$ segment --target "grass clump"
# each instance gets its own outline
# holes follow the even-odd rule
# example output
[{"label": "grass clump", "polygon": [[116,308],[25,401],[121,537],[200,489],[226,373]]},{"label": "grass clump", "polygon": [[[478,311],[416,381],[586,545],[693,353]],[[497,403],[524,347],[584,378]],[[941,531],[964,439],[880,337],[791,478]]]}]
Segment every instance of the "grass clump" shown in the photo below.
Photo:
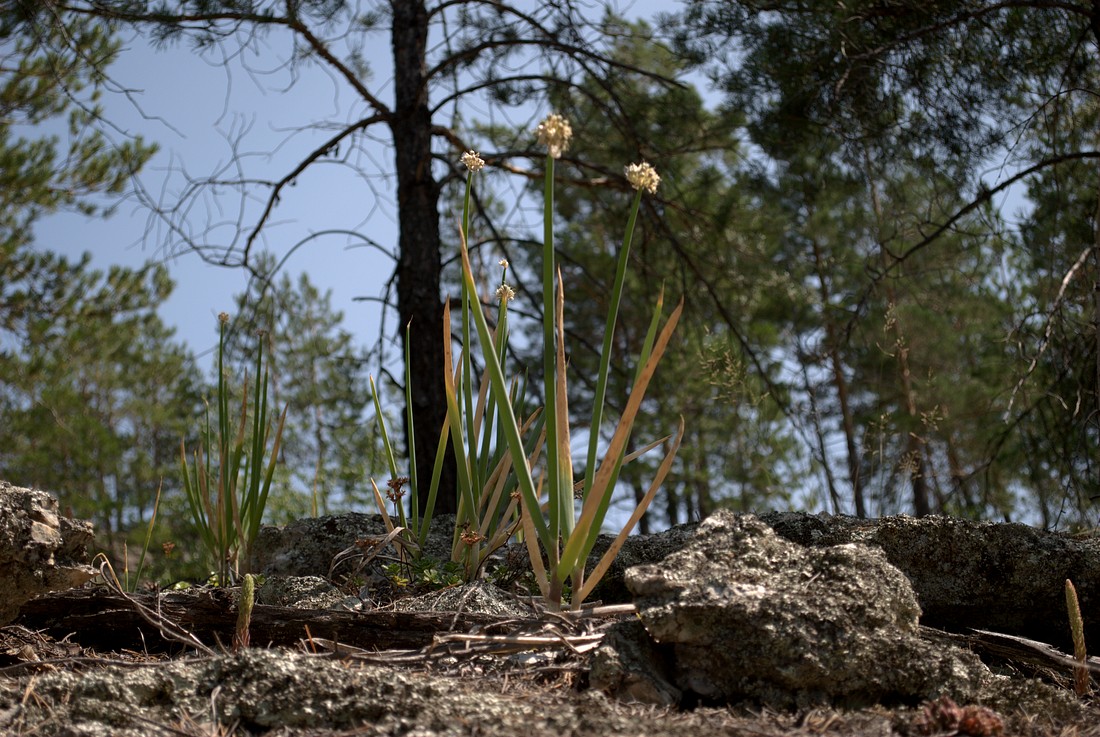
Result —
[{"label": "grass clump", "polygon": [[184,489],[192,519],[205,553],[214,569],[214,578],[219,585],[231,585],[250,563],[253,544],[258,534],[276,466],[287,410],[272,423],[268,409],[268,375],[263,369],[263,340],[258,343],[252,392],[252,412],[249,411],[248,376],[244,379],[238,416],[235,425],[230,410],[231,394],[224,362],[225,343],[228,315],[222,312],[219,317],[217,408],[217,428],[211,429],[209,407],[199,443],[189,462],[184,442],[180,443],[180,460]]}]

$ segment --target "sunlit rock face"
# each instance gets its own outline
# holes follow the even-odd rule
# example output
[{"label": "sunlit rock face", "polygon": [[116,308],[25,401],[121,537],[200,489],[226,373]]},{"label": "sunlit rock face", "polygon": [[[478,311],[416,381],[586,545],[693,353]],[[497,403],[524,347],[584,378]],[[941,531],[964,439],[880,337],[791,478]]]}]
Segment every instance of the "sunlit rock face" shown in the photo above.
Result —
[{"label": "sunlit rock face", "polygon": [[991,674],[975,656],[962,650],[934,646],[919,637],[920,608],[907,576],[890,564],[882,550],[854,543],[823,547],[805,547],[783,539],[756,517],[719,512],[701,523],[692,541],[659,563],[636,566],[626,572],[625,582],[633,595],[641,621],[665,667],[664,677],[673,690],[658,684],[632,690],[667,697],[675,693],[712,703],[755,702],[778,708],[805,707],[826,703],[853,706],[880,703],[914,702],[947,693],[965,701],[975,697]]},{"label": "sunlit rock face", "polygon": [[72,520],[59,514],[57,500],[45,491],[21,488],[0,480],[0,578],[3,594],[0,598],[0,625],[8,624],[15,619],[22,604],[28,600],[46,592],[79,586],[91,579],[96,571],[89,565],[88,547],[95,539],[90,522]]}]

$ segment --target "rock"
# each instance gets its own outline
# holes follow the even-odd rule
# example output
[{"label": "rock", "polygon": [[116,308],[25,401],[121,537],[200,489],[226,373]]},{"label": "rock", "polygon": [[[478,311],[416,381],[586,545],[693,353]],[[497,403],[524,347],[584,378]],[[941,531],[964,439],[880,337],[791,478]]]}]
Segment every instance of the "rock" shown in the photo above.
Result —
[{"label": "rock", "polygon": [[[1100,641],[1100,539],[1070,537],[1017,524],[980,523],[943,517],[914,518],[902,516],[871,520],[800,513],[770,513],[759,516],[781,536],[802,546],[823,547],[855,542],[881,549],[889,562],[909,577],[926,625],[963,633],[970,628],[987,629],[1027,637],[1069,648],[1063,590],[1066,577],[1074,581],[1085,617],[1087,641]],[[263,527],[254,554],[258,571],[270,575],[327,575],[333,557],[360,538],[385,534],[378,515],[351,514],[296,521],[282,529]],[[625,571],[636,565],[659,562],[688,542],[699,525],[688,523],[657,534],[631,536],[589,600],[623,604],[633,600],[624,580]],[[428,545],[435,556],[446,560],[454,517],[436,518]],[[590,572],[614,537],[601,534],[587,565]],[[521,560],[520,567],[526,571],[526,552],[520,545],[512,545]]]},{"label": "rock", "polygon": [[[253,546],[252,570],[263,575],[298,576],[328,576],[334,557],[362,539],[384,537],[387,531],[381,516],[374,514],[349,513],[336,516],[332,515],[296,520],[283,527],[263,526]],[[454,517],[441,516],[434,520],[428,539],[427,553],[444,561],[450,557],[450,536],[454,528]]]},{"label": "rock", "polygon": [[336,587],[324,579],[318,576],[291,577],[287,576],[269,576],[256,592],[256,604],[287,607],[299,609],[339,609],[347,597]]},{"label": "rock", "polygon": [[57,499],[43,491],[16,487],[0,480],[0,581],[4,581],[4,596],[0,598],[0,626],[14,620],[24,602],[46,592],[79,586],[91,579],[97,573],[89,564],[87,547],[95,538],[90,522],[76,521],[59,515]]},{"label": "rock", "polygon": [[[690,541],[698,526],[695,522],[676,526],[659,533],[631,535],[627,538],[611,566],[588,598],[589,602],[600,601],[609,604],[632,602],[632,596],[625,583],[625,572],[634,565],[659,562],[671,553],[681,549]],[[614,539],[614,535],[600,534],[587,561],[587,571],[592,572]]]},{"label": "rock", "polygon": [[626,584],[633,593],[641,621],[669,664],[672,685],[691,697],[718,703],[754,702],[778,709],[810,707],[828,703],[853,708],[879,703],[912,703],[946,694],[960,703],[972,701],[994,678],[977,657],[966,651],[929,644],[919,637],[917,600],[906,576],[890,564],[882,551],[859,543],[809,549],[783,539],[756,517],[719,512],[703,522],[689,545],[657,564],[642,565],[626,571]]},{"label": "rock", "polygon": [[1022,636],[1066,647],[1069,643],[1063,584],[1068,577],[1075,583],[1086,625],[1086,642],[1100,642],[1100,540],[1038,530],[1022,524],[982,523],[945,517],[890,517],[872,521],[849,518],[788,513],[763,515],[761,519],[773,527],[780,536],[811,547],[856,542],[882,549],[890,563],[906,574],[915,590],[925,625],[961,632],[973,627]]},{"label": "rock", "polygon": [[253,547],[251,570],[266,576],[326,576],[335,556],[354,544],[356,540],[386,534],[383,522],[377,515],[350,513],[337,516],[326,516],[296,520],[283,527],[265,526],[261,528]]},{"label": "rock", "polygon": [[616,696],[621,702],[651,704],[665,707],[675,707],[681,704],[683,693],[670,680],[665,654],[660,647],[649,638],[642,623],[636,620],[629,620],[610,628],[591,660],[589,678],[591,687]]}]

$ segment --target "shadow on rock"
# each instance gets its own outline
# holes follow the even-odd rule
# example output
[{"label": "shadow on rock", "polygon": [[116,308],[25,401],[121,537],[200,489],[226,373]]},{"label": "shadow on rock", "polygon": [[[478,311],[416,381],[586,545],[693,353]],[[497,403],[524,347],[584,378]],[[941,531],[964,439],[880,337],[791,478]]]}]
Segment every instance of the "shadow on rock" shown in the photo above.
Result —
[{"label": "shadow on rock", "polygon": [[[882,550],[857,543],[807,548],[782,538],[756,517],[720,512],[704,521],[688,545],[659,562],[628,569],[624,581],[634,596],[642,627],[629,623],[617,626],[594,658],[591,684],[624,699],[663,704],[751,702],[785,710],[827,704],[856,708],[876,704],[911,705],[946,694],[960,703],[978,700],[1018,705],[1022,695],[1018,683],[995,675],[971,652],[925,641],[919,634],[920,606],[908,578],[888,561]],[[1067,693],[1030,681],[1025,694],[1064,711],[1075,708]]]}]

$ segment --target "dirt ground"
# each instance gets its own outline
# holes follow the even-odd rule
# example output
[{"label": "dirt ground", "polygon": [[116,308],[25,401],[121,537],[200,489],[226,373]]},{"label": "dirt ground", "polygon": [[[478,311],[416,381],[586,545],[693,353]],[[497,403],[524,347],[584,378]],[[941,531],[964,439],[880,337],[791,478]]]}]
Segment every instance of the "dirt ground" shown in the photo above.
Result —
[{"label": "dirt ground", "polygon": [[[940,701],[845,710],[832,704],[783,714],[758,705],[719,706],[689,703],[675,709],[622,703],[588,687],[588,668],[592,642],[601,627],[589,628],[588,634],[560,631],[558,644],[541,641],[526,649],[514,641],[519,637],[536,637],[553,632],[555,628],[510,620],[497,629],[479,627],[475,634],[443,633],[430,648],[380,651],[334,646],[324,637],[292,647],[213,648],[209,655],[178,647],[164,653],[84,648],[77,637],[58,638],[16,625],[0,628],[0,734],[81,737],[156,735],[226,736],[231,735],[460,735],[473,737],[633,735],[691,737],[718,735],[875,735],[1100,735],[1100,708],[1091,696],[1067,712],[1064,701],[1024,712],[1002,703],[994,709]],[[1062,688],[1072,688],[1066,676],[1052,671],[1045,675]]]}]

